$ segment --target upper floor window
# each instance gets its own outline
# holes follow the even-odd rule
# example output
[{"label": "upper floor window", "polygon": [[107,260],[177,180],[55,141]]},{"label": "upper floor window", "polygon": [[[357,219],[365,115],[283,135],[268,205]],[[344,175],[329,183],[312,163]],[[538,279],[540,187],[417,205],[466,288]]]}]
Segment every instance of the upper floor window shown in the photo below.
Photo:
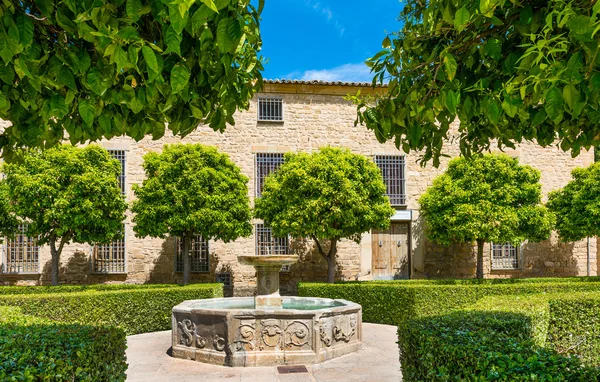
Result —
[{"label": "upper floor window", "polygon": [[[198,235],[192,239],[190,250],[191,262],[190,272],[197,273],[209,273],[209,245],[208,240],[203,239],[201,235]],[[176,265],[175,270],[177,272],[183,272],[183,240],[177,239]]]},{"label": "upper floor window", "polygon": [[260,97],[258,100],[258,121],[272,121],[279,122],[283,121],[283,99],[275,97]]},{"label": "upper floor window", "polygon": [[267,175],[279,168],[284,161],[284,153],[257,153],[255,166],[256,170],[255,178],[256,182],[255,187],[255,193],[256,197],[261,197],[264,181]]},{"label": "upper floor window", "polygon": [[34,274],[39,273],[39,247],[35,238],[27,237],[25,233],[27,229],[27,225],[20,225],[17,233],[14,238],[4,238],[3,253],[2,272],[9,274]]},{"label": "upper floor window", "polygon": [[396,206],[401,206],[406,204],[406,187],[405,164],[405,157],[400,155],[375,155],[375,162],[381,171],[386,188],[386,195],[389,197],[391,205]]},{"label": "upper floor window", "polygon": [[[124,237],[107,244],[96,245],[92,250],[92,273],[126,273],[126,254],[125,239]],[[122,194],[125,195],[126,175],[126,150],[116,150],[108,149],[109,152],[113,158],[119,160],[121,164],[121,171],[117,179]],[[123,225],[123,234],[125,231],[125,225]]]},{"label": "upper floor window", "polygon": [[519,269],[519,262],[520,248],[516,247],[509,243],[497,244],[492,243],[491,247],[492,267],[493,270],[514,269]]}]

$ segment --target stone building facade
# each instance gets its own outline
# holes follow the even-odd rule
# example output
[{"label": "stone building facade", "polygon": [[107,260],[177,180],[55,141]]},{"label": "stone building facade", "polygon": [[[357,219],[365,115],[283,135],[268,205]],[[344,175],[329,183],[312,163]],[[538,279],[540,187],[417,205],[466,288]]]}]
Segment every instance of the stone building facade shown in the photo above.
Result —
[{"label": "stone building facade", "polygon": [[[289,151],[313,151],[327,145],[347,148],[356,153],[372,157],[380,167],[388,184],[390,197],[397,210],[389,230],[365,233],[360,244],[345,240],[338,247],[337,278],[344,280],[359,280],[402,278],[473,277],[475,273],[475,249],[468,245],[443,247],[427,241],[424,236],[424,223],[419,216],[418,198],[447,166],[447,159],[438,168],[418,166],[414,153],[406,155],[396,149],[393,143],[379,144],[373,133],[362,126],[354,126],[356,108],[343,97],[361,91],[362,95],[381,90],[362,84],[286,81],[266,81],[264,89],[251,103],[250,110],[237,113],[235,126],[229,126],[224,133],[215,132],[207,126],[201,126],[183,139],[167,134],[160,140],[144,139],[138,142],[125,137],[99,142],[123,163],[122,186],[128,202],[133,200],[132,184],[141,184],[145,175],[142,168],[143,156],[147,153],[160,151],[165,144],[184,142],[211,145],[228,154],[249,179],[249,196],[252,203],[260,188],[262,178],[281,163],[282,154]],[[130,212],[124,225],[125,239],[107,246],[93,247],[83,244],[72,244],[65,248],[61,259],[60,282],[70,284],[116,282],[139,283],[166,283],[181,282],[182,275],[177,266],[177,239],[138,238],[134,235]],[[230,243],[197,241],[194,252],[192,281],[224,281],[235,295],[252,293],[256,284],[254,268],[237,263],[237,255],[293,252],[301,256],[300,262],[281,272],[282,290],[292,294],[298,281],[324,281],[327,275],[326,264],[316,252],[311,241],[271,238],[269,228],[254,220],[255,229],[252,236]],[[596,275],[596,240],[567,243],[559,242],[555,235],[550,240],[540,243],[524,243],[518,248],[496,244],[485,249],[485,277],[560,276]],[[33,239],[21,236],[3,243],[0,284],[48,284],[50,277],[50,252],[47,246],[38,247]],[[572,168],[589,166],[593,161],[593,152],[584,152],[574,158],[556,148],[542,148],[533,144],[524,144],[508,154],[518,157],[521,163],[533,166],[541,171],[541,180],[544,195],[568,183]],[[458,146],[448,143],[445,151],[452,156],[459,155]]]}]

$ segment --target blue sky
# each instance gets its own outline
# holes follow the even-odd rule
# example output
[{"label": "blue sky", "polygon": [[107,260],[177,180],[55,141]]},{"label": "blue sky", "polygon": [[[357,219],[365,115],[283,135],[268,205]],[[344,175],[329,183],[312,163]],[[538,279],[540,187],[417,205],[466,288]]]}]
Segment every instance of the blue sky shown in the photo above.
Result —
[{"label": "blue sky", "polygon": [[371,81],[372,77],[363,61],[378,52],[386,31],[398,31],[400,24],[397,19],[402,6],[401,1],[394,0],[266,0],[262,16],[261,29],[263,40],[262,54],[268,61],[265,67],[264,78],[269,79],[279,78],[312,80]]}]

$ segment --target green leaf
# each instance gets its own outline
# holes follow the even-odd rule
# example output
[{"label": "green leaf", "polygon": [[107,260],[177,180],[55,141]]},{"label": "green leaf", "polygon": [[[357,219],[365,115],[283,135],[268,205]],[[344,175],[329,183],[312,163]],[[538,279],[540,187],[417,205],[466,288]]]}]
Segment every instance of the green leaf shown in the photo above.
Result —
[{"label": "green leaf", "polygon": [[167,46],[167,49],[164,54],[172,52],[180,56],[181,55],[180,48],[181,41],[182,37],[171,25],[166,32],[165,38],[165,42]]},{"label": "green leaf", "polygon": [[11,66],[0,65],[0,80],[1,80],[7,84],[12,84],[14,80],[15,74],[11,67]]},{"label": "green leaf", "polygon": [[140,18],[140,14],[142,10],[142,5],[141,0],[127,0],[126,5],[126,10],[128,17],[132,19],[134,21],[138,21]]},{"label": "green leaf", "polygon": [[127,26],[119,30],[117,34],[117,36],[122,38],[126,40],[138,40],[140,37],[138,32],[137,29],[131,26]]},{"label": "green leaf", "polygon": [[489,119],[494,125],[498,124],[500,120],[501,110],[501,106],[500,106],[498,101],[494,100],[490,100],[487,104],[486,113]]},{"label": "green leaf", "polygon": [[448,53],[444,57],[443,61],[446,75],[449,81],[453,80],[456,74],[457,68],[457,63],[455,58],[452,54]]},{"label": "green leaf", "polygon": [[489,18],[493,17],[493,15],[494,11],[498,4],[499,0],[480,0],[480,12],[485,16]]},{"label": "green leaf", "polygon": [[219,23],[217,29],[217,43],[219,50],[223,53],[233,53],[238,45],[242,35],[242,31],[239,23],[235,20],[224,18]]},{"label": "green leaf", "polygon": [[129,62],[127,53],[125,51],[121,46],[117,46],[112,56],[114,61],[117,65],[117,71],[119,72],[126,68],[130,67],[131,65]]},{"label": "green leaf", "polygon": [[50,98],[50,104],[51,116],[61,119],[65,116],[66,116],[68,112],[68,108],[63,97],[59,95],[55,95]]},{"label": "green leaf", "polygon": [[6,98],[1,92],[0,95],[0,110],[2,110],[8,108],[9,105],[10,107],[10,103],[8,99],[9,98]]},{"label": "green leaf", "polygon": [[545,99],[544,108],[548,116],[551,120],[555,120],[561,115],[563,108],[563,103],[562,92],[558,88],[553,86],[546,94]]},{"label": "green leaf", "polygon": [[33,22],[30,17],[25,16],[24,14],[20,13],[17,18],[16,23],[19,31],[20,39],[20,43],[24,46],[29,46],[33,42],[34,32],[34,26]]},{"label": "green leaf", "polygon": [[72,72],[67,66],[63,66],[60,70],[58,77],[59,82],[66,86],[70,89],[75,90],[77,90],[77,85],[76,87],[75,79]]},{"label": "green leaf", "polygon": [[192,33],[196,36],[199,31],[203,29],[204,25],[207,21],[208,17],[215,13],[211,9],[204,5],[201,5],[194,13],[191,19]]},{"label": "green leaf", "polygon": [[459,92],[455,92],[451,89],[449,89],[444,92],[445,96],[445,104],[447,108],[450,112],[454,114],[456,113],[456,109],[459,102],[459,98],[460,94]]},{"label": "green leaf", "polygon": [[153,50],[153,49],[146,45],[142,48],[142,54],[145,60],[148,69],[158,74],[159,68],[156,56]]},{"label": "green leaf", "polygon": [[502,44],[500,40],[495,38],[490,38],[486,43],[484,47],[486,54],[497,61],[499,61],[501,57],[502,51]]},{"label": "green leaf", "polygon": [[47,17],[51,18],[54,7],[54,4],[52,0],[35,0],[35,2],[38,7],[44,16]]},{"label": "green leaf", "polygon": [[540,109],[535,115],[531,123],[534,127],[541,125],[546,119],[547,117],[546,111],[544,109]]},{"label": "green leaf", "polygon": [[209,8],[215,12],[219,13],[218,12],[218,9],[213,0],[202,0],[202,4],[203,3]]},{"label": "green leaf", "polygon": [[579,100],[580,96],[580,92],[578,90],[573,84],[569,83],[563,89],[563,93],[562,95],[565,102],[568,106],[570,110],[573,110],[575,105]]},{"label": "green leaf", "polygon": [[386,36],[383,41],[382,44],[382,48],[389,48],[391,45],[391,40],[389,36]]},{"label": "green leaf", "polygon": [[585,34],[589,32],[592,33],[593,29],[590,24],[591,20],[588,16],[579,15],[572,18],[568,20],[567,26],[574,32],[578,34]]},{"label": "green leaf", "polygon": [[184,16],[182,17],[179,11],[176,7],[171,6],[169,9],[169,14],[171,26],[177,33],[177,34],[181,34],[186,26],[189,19],[189,12],[185,12]]},{"label": "green leaf", "polygon": [[85,101],[80,102],[78,108],[79,113],[84,122],[89,126],[93,125],[95,111],[93,106],[90,104],[88,100],[83,100]]},{"label": "green leaf", "polygon": [[183,90],[188,83],[190,78],[190,72],[188,68],[183,64],[179,63],[174,66],[171,72],[171,83],[172,93],[176,94]]},{"label": "green leaf", "polygon": [[470,20],[471,15],[467,8],[464,6],[462,7],[456,11],[454,21],[454,26],[457,31],[460,32],[464,29],[466,25]]}]

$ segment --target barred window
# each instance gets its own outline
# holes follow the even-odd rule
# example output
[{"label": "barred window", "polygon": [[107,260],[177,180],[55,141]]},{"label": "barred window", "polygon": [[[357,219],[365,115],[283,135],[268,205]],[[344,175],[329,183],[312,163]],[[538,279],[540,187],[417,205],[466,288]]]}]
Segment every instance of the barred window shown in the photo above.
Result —
[{"label": "barred window", "polygon": [[405,165],[405,157],[400,155],[375,155],[375,162],[380,169],[386,186],[386,195],[389,197],[391,205],[396,206],[406,205],[406,188]]},{"label": "barred window", "polygon": [[[209,245],[208,240],[204,240],[201,235],[198,235],[192,239],[190,250],[191,261],[190,272],[197,273],[205,273],[209,272]],[[183,272],[183,242],[179,237],[176,241],[176,261],[175,272]]]},{"label": "barred window", "polygon": [[275,97],[260,97],[258,100],[258,121],[272,121],[279,122],[283,121],[283,99]]},{"label": "barred window", "polygon": [[255,224],[256,246],[256,255],[285,255],[290,253],[289,246],[289,241],[288,237],[278,238],[273,236],[271,228],[267,227],[263,224]]},{"label": "barred window", "polygon": [[492,243],[492,269],[496,270],[511,269],[519,269],[519,258],[520,252],[519,248],[514,246],[509,243],[500,244],[496,244]]},{"label": "barred window", "polygon": [[39,247],[36,238],[27,237],[25,234],[27,227],[26,225],[19,225],[18,232],[14,238],[4,238],[3,250],[4,259],[2,266],[2,272],[9,274],[35,274],[39,273]]},{"label": "barred window", "polygon": [[[121,238],[108,244],[101,244],[94,246],[92,256],[92,273],[126,273],[126,254],[125,237]],[[120,160],[121,166],[121,172],[118,177],[118,183],[122,194],[125,195],[126,175],[126,151],[109,149],[108,151],[114,159]],[[125,225],[123,225],[123,234],[125,231]]]},{"label": "barred window", "polygon": [[223,283],[225,288],[226,287],[230,287],[232,286],[232,282],[231,273],[229,272],[222,272],[216,274],[216,282],[219,283]]},{"label": "barred window", "polygon": [[257,198],[261,196],[265,178],[272,172],[276,170],[283,164],[284,160],[284,153],[257,153],[255,163],[256,172],[255,181],[255,193]]}]

